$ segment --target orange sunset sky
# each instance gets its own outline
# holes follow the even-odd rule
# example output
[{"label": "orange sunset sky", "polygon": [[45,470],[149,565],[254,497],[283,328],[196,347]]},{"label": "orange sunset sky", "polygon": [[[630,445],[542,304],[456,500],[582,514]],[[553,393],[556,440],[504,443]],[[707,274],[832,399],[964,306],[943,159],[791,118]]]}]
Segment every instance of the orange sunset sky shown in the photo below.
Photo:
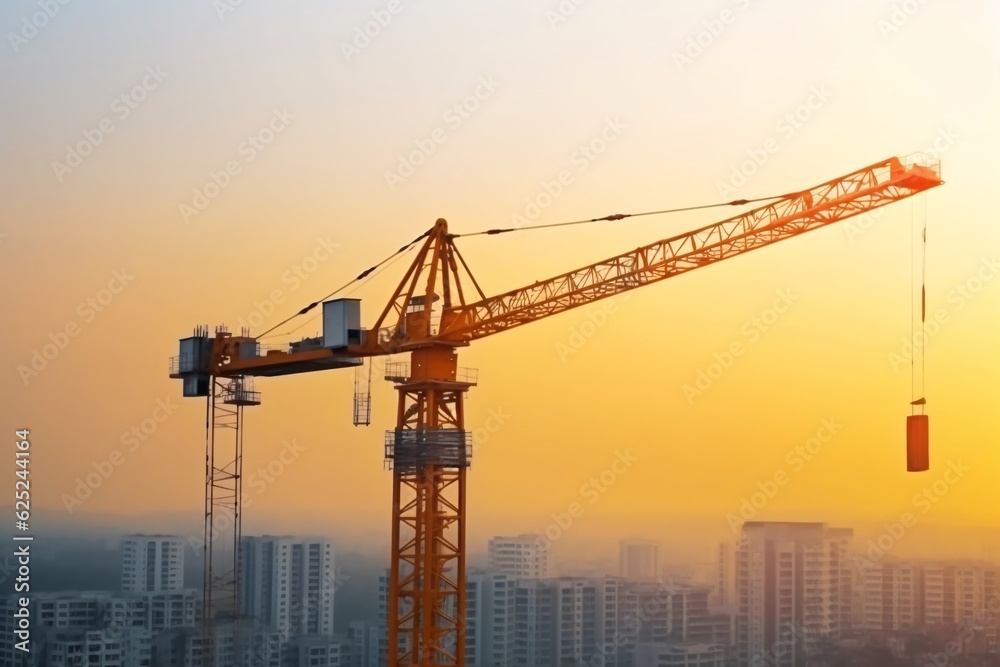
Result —
[{"label": "orange sunset sky", "polygon": [[[197,527],[203,501],[204,405],[167,377],[167,361],[195,325],[250,322],[259,333],[376,263],[444,217],[455,233],[511,225],[517,214],[545,223],[773,195],[809,187],[893,155],[925,152],[942,161],[945,185],[866,220],[845,222],[618,298],[477,342],[460,353],[460,365],[479,368],[480,385],[468,397],[468,427],[484,429],[492,413],[504,423],[476,448],[469,489],[470,545],[496,533],[540,531],[581,496],[581,487],[626,451],[634,461],[587,509],[563,546],[643,534],[670,537],[667,527],[692,520],[731,536],[727,517],[779,472],[788,480],[753,518],[882,523],[914,511],[923,524],[996,528],[1000,522],[998,407],[1000,403],[1000,205],[995,195],[1000,166],[1000,12],[997,2],[850,0],[834,4],[781,0],[509,2],[111,2],[60,4],[39,28],[40,4],[18,0],[0,8],[2,78],[0,264],[4,428],[31,428],[33,508],[67,520],[120,514],[123,527],[155,529],[158,515],[185,516]],[[346,540],[388,541],[391,476],[383,468],[383,432],[395,424],[392,386],[376,377],[372,426],[351,426],[352,370],[257,381],[264,404],[247,412],[246,471],[266,468],[292,440],[301,450],[273,481],[252,490],[244,530],[322,531]],[[499,293],[734,214],[731,208],[458,241],[486,294]],[[904,472],[904,421],[911,399],[909,362],[898,363],[911,327],[911,225],[926,214],[928,311],[940,317],[927,346],[925,393],[931,418],[932,470],[918,475]],[[358,290],[364,323],[371,325],[405,268],[403,259]],[[698,396],[684,391],[736,341],[745,351]],[[963,469],[924,515],[914,496],[943,477],[951,463]],[[78,485],[114,455],[120,464],[79,504]],[[833,432],[808,462],[793,452],[833,422]],[[156,427],[138,443],[127,434],[145,422]],[[319,333],[316,319],[283,340]],[[555,197],[542,196],[563,171],[565,184]]]}]

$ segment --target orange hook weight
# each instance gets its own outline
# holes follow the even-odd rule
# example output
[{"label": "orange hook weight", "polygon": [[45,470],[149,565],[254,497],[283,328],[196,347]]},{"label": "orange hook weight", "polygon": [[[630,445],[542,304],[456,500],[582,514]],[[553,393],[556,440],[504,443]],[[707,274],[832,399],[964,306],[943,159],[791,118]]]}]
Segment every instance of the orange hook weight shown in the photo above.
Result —
[{"label": "orange hook weight", "polygon": [[927,414],[908,415],[906,432],[907,448],[907,472],[921,472],[929,470],[929,418]]}]

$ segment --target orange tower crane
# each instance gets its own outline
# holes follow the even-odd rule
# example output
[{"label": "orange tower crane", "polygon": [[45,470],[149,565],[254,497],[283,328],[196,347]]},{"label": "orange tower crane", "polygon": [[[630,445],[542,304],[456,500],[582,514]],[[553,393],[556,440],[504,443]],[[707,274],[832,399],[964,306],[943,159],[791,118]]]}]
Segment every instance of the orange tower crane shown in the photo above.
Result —
[{"label": "orange tower crane", "polygon": [[[465,614],[466,474],[471,459],[471,437],[465,429],[464,396],[477,379],[458,367],[457,350],[479,339],[730,258],[901,200],[941,184],[939,163],[893,157],[803,191],[774,198],[770,203],[688,233],[661,240],[534,284],[493,296],[486,296],[473,276],[443,218],[410,245],[420,242],[419,252],[371,328],[361,328],[360,302],[354,298],[323,301],[323,335],[293,343],[289,349],[261,351],[257,338],[220,329],[210,338],[205,328],[181,342],[181,355],[172,365],[172,377],[184,379],[185,394],[249,405],[260,402],[256,394],[242,395],[245,381],[254,376],[275,376],[360,365],[365,357],[409,353],[409,363],[388,364],[386,374],[398,391],[396,428],[387,432],[384,453],[394,475],[387,665],[460,666],[465,663]],[[464,289],[462,274],[468,277],[474,292]],[[207,520],[211,513],[211,500],[206,499]],[[205,614],[221,612],[209,604]],[[628,215],[616,215],[601,219],[618,220]],[[440,300],[440,311],[436,316],[433,305]]]}]

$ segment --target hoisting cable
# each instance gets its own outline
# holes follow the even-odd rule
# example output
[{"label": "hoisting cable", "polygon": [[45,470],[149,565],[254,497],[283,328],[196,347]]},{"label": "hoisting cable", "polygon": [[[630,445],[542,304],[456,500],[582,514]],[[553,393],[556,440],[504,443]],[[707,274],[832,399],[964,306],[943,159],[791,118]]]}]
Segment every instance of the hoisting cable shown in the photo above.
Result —
[{"label": "hoisting cable", "polygon": [[366,278],[380,267],[411,248],[416,243],[427,236],[430,232],[426,231],[409,243],[403,246],[380,262],[367,269],[354,278],[332,292],[302,308],[301,310],[285,319],[255,338],[260,339],[284,324],[299,316],[307,313],[321,303],[355,283]]},{"label": "hoisting cable", "polygon": [[[911,250],[913,255],[912,268],[912,294],[911,303],[915,304],[917,297],[917,278],[919,272],[920,288],[920,320],[919,329],[920,341],[913,340],[914,353],[911,358],[911,396],[915,414],[918,405],[922,415],[926,401],[924,396],[926,379],[925,375],[927,339],[926,320],[926,264],[927,242],[927,217],[926,202],[916,198],[913,203],[912,244]],[[918,216],[920,220],[920,249],[916,247],[918,242],[917,235]],[[915,305],[911,309],[911,319],[915,319]]]},{"label": "hoisting cable", "polygon": [[574,221],[524,226],[508,228],[498,228],[463,234],[452,234],[452,238],[483,235],[493,235],[530,229],[538,229],[560,227],[604,221],[619,221],[627,218],[677,213],[729,206],[740,206],[748,204],[786,198],[800,194],[799,192],[790,194],[750,199],[741,199],[722,203],[676,208],[656,211],[626,214],[614,214],[598,218],[586,219]]},{"label": "hoisting cable", "polygon": [[[415,244],[411,244],[401,253],[398,252],[387,261],[381,264],[377,270],[369,274],[358,284],[352,289],[345,293],[345,297],[353,293],[363,286],[369,281],[390,267],[400,258],[413,248]],[[268,338],[275,338],[293,334],[315,320],[319,315],[317,314],[290,331],[265,337]],[[339,288],[338,293],[347,286]],[[258,338],[260,341],[264,336]]]},{"label": "hoisting cable", "polygon": [[[582,220],[507,228],[490,229],[478,232],[449,235],[453,238],[482,235],[493,235],[522,230],[560,227],[606,221],[617,221],[629,218],[685,212],[728,206],[740,206],[748,204],[792,197],[801,193],[790,194],[749,199],[741,199],[728,202],[628,214],[614,214],[602,217]],[[266,331],[256,338],[260,339],[295,318],[308,312],[327,299],[347,288],[355,282],[362,280],[374,271],[407,250],[431,232],[427,231],[379,263],[361,273],[354,279],[327,295],[311,303],[302,309]]]},{"label": "hoisting cable", "polygon": [[922,203],[923,219],[922,240],[921,277],[921,325],[924,344],[922,348],[921,361],[921,396],[923,399],[926,389],[926,365],[927,347],[926,343],[927,339],[926,318],[926,270],[927,248],[927,203],[925,199]]}]

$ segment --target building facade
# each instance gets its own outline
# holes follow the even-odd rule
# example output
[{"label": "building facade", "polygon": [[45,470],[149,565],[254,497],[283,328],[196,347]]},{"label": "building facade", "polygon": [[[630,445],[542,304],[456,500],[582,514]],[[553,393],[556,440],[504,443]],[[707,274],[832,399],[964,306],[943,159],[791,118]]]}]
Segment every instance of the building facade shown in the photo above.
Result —
[{"label": "building facade", "polygon": [[659,545],[655,542],[635,540],[622,540],[619,545],[619,576],[626,579],[640,581],[654,581],[660,577],[659,556]]},{"label": "building facade", "polygon": [[241,603],[243,614],[277,629],[285,639],[301,635],[333,636],[334,626],[335,559],[332,543],[325,538],[259,537],[245,537],[241,542]]},{"label": "building facade", "polygon": [[851,570],[849,551],[852,530],[833,528],[821,523],[773,522],[748,522],[743,525],[742,538],[736,557],[736,577],[738,601],[737,626],[738,667],[756,667],[767,664],[776,667],[805,667],[810,658],[819,655],[829,643],[840,638],[851,624]]},{"label": "building facade", "polygon": [[533,578],[542,579],[550,576],[548,542],[538,535],[521,535],[513,537],[495,537],[490,540],[488,546],[488,570],[515,578]]},{"label": "building facade", "polygon": [[122,592],[144,593],[165,592],[182,590],[184,586],[184,543],[180,537],[157,535],[131,535],[122,539]]}]

